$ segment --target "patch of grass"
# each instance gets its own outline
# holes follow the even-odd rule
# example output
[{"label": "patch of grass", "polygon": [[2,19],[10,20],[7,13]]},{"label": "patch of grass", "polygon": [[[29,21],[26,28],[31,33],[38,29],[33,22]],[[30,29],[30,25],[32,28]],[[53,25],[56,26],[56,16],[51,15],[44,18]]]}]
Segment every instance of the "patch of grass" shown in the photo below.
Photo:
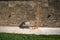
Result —
[{"label": "patch of grass", "polygon": [[16,34],[12,33],[14,34],[4,33],[0,33],[0,40],[60,40],[60,35],[40,35],[28,34]]}]

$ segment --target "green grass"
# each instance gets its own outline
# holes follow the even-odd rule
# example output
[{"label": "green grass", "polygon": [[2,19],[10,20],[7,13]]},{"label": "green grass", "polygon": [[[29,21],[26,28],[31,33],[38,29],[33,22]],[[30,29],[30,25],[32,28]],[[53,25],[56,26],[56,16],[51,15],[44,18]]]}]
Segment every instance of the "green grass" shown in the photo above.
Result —
[{"label": "green grass", "polygon": [[31,35],[27,34],[16,34],[12,33],[14,34],[4,33],[0,33],[0,40],[60,40],[60,35],[37,35],[29,34]]}]

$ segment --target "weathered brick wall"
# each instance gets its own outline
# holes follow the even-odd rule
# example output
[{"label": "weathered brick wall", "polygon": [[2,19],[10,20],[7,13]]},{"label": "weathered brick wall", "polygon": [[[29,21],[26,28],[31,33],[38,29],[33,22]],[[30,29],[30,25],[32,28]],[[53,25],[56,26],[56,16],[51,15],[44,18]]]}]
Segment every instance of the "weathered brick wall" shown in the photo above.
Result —
[{"label": "weathered brick wall", "polygon": [[42,22],[43,26],[52,27],[60,27],[60,15],[59,17],[60,13],[60,0],[49,0],[48,3],[48,7],[43,7],[42,19],[43,21]]},{"label": "weathered brick wall", "polygon": [[9,1],[7,2],[3,1],[5,2],[1,1],[0,4],[0,25],[20,25],[20,23],[26,20],[35,20],[35,14],[36,10],[37,2],[29,1],[24,1],[26,2],[22,1]]},{"label": "weathered brick wall", "polygon": [[50,0],[49,1],[47,0],[36,0],[38,1],[35,0],[33,1],[0,1],[0,25],[3,26],[1,25],[6,26],[4,25],[9,26],[19,26],[22,22],[27,20],[28,21],[29,21],[33,24],[34,21],[36,27],[36,23],[38,25],[39,23],[39,26],[44,27],[53,27],[51,26],[55,27],[59,27],[60,25],[60,8],[59,4],[60,6],[60,1],[58,0],[59,1],[55,0],[52,0],[54,1]]}]

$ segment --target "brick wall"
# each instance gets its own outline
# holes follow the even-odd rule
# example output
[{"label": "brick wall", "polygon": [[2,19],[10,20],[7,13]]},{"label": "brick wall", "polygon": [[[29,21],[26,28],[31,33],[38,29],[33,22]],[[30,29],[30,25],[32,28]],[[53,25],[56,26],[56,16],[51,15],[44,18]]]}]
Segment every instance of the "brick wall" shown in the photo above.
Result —
[{"label": "brick wall", "polygon": [[[52,27],[53,26],[53,27],[59,27],[60,26],[60,8],[59,8],[60,6],[59,5],[60,3],[59,3],[60,1],[58,0],[58,1],[55,0],[55,1],[54,0],[52,1],[52,0],[50,0],[48,1],[48,0],[41,0],[39,1],[39,0],[37,1],[35,0],[35,1],[0,1],[0,26],[19,26],[23,21],[30,21],[32,25],[33,24],[34,26],[40,26],[40,27]],[[34,23],[32,23],[33,21]],[[35,25],[34,24],[35,24]]]}]

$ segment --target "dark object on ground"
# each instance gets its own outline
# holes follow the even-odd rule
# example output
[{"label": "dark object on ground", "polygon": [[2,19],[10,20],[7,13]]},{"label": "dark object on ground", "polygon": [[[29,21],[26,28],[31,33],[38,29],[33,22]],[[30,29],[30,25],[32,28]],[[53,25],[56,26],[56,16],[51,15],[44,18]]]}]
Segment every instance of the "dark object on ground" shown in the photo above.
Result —
[{"label": "dark object on ground", "polygon": [[21,28],[29,28],[29,27],[25,25],[25,21],[23,22],[18,26]]}]

